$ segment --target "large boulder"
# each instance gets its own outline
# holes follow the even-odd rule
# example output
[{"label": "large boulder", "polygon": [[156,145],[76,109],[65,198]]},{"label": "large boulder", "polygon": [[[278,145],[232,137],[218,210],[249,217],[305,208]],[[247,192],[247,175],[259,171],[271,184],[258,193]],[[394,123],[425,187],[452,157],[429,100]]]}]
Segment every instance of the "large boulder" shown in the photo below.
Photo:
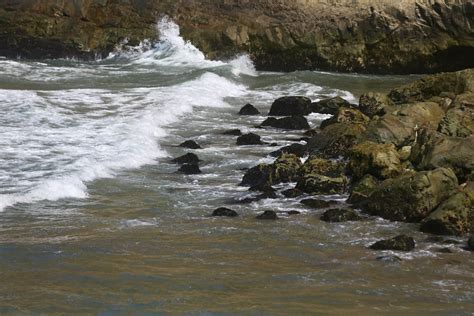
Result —
[{"label": "large boulder", "polygon": [[451,169],[443,168],[439,168],[431,171],[415,172],[406,173],[397,178],[385,180],[363,202],[359,204],[362,210],[372,215],[376,215],[390,220],[414,222],[420,221],[426,217],[439,205],[457,191],[458,181],[454,173]]},{"label": "large boulder", "polygon": [[323,121],[320,126],[321,130],[328,126],[337,123],[345,123],[347,124],[352,123],[361,124],[365,125],[369,123],[369,117],[368,117],[358,110],[354,108],[340,107],[337,111],[333,117]]},{"label": "large boulder", "polygon": [[348,165],[348,169],[352,175],[354,180],[361,179],[366,174],[370,174],[380,179],[392,178],[401,174],[402,168],[400,158],[398,152],[393,144],[380,144],[368,141],[355,145],[352,149],[350,155],[350,161]]},{"label": "large boulder", "polygon": [[420,230],[424,232],[440,235],[461,235],[474,231],[474,204],[472,204],[471,200],[467,194],[463,192],[458,192],[450,197],[445,201],[433,212],[426,218],[423,221],[421,225]]},{"label": "large boulder", "polygon": [[451,137],[432,131],[424,130],[419,133],[418,141],[412,149],[410,159],[418,170],[429,170],[441,167],[445,167],[453,169],[459,180],[463,183],[474,171],[474,135],[466,137]]},{"label": "large boulder", "polygon": [[296,130],[309,129],[310,127],[307,120],[304,116],[298,115],[293,115],[295,116],[291,116],[278,119],[271,117],[267,119],[263,122],[261,124],[262,128],[268,126],[276,128],[292,130]]},{"label": "large boulder", "polygon": [[371,121],[367,129],[366,138],[378,143],[392,143],[399,147],[409,144],[416,139],[418,129],[425,128],[436,130],[441,120],[445,115],[443,110],[437,103],[431,102],[419,102],[417,103],[405,104],[385,109],[387,114],[377,119]]},{"label": "large boulder", "polygon": [[310,151],[329,157],[337,158],[337,157],[346,155],[349,150],[357,143],[360,142],[367,128],[362,124],[352,124],[336,123],[328,126],[318,134],[312,137],[308,143],[308,147]]},{"label": "large boulder", "polygon": [[306,193],[313,194],[334,194],[343,193],[346,189],[348,180],[344,175],[344,168],[341,163],[319,158],[312,158],[307,161],[299,171],[301,176],[299,181],[297,183],[296,188]]},{"label": "large boulder", "polygon": [[261,164],[248,170],[245,174],[241,183],[239,184],[242,186],[261,186],[278,184],[280,183],[293,182],[298,180],[300,175],[299,171],[302,165],[301,161],[297,156],[290,154],[284,154],[276,160],[273,164]]},{"label": "large boulder", "polygon": [[380,116],[386,113],[385,112],[384,109],[392,104],[391,100],[385,95],[380,93],[374,93],[371,92],[361,95],[358,108],[362,113],[371,118],[378,114]]},{"label": "large boulder", "polygon": [[277,157],[278,157],[285,153],[288,154],[293,154],[299,157],[304,157],[308,152],[307,146],[297,143],[296,143],[283,147],[278,150],[271,153],[270,152],[270,156]]},{"label": "large boulder", "polygon": [[332,114],[332,115],[336,114],[339,108],[342,107],[352,107],[351,103],[342,98],[338,96],[337,97],[326,99],[316,102],[312,103],[310,108],[312,112],[324,114]]},{"label": "large boulder", "polygon": [[298,115],[302,116],[307,115],[311,112],[309,108],[311,104],[311,100],[309,98],[300,96],[288,96],[286,97],[282,97],[274,101],[271,107],[270,111],[268,115],[271,116],[291,116]]}]

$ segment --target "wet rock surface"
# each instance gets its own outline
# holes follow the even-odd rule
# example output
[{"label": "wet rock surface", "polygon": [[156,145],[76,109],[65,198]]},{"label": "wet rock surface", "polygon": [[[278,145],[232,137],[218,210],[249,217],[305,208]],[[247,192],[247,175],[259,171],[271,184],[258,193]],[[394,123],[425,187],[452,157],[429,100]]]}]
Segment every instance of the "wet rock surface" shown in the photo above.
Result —
[{"label": "wet rock surface", "polygon": [[370,249],[377,250],[385,250],[404,251],[409,252],[407,251],[412,251],[415,247],[415,242],[413,238],[405,235],[400,235],[393,238],[385,240],[382,240],[375,243],[370,246]]},{"label": "wet rock surface", "polygon": [[217,217],[237,217],[238,215],[239,214],[235,211],[227,208],[222,207],[213,211],[212,215],[210,216]]}]

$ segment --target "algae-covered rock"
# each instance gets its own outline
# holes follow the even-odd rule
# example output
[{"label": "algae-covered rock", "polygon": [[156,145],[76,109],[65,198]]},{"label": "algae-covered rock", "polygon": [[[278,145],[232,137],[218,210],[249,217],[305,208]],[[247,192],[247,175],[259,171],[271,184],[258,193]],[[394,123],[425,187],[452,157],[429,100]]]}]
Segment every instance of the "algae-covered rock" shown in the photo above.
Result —
[{"label": "algae-covered rock", "polygon": [[239,184],[242,186],[257,186],[272,185],[281,183],[297,181],[300,175],[299,170],[302,165],[301,161],[297,156],[290,154],[284,154],[276,160],[273,164],[261,164],[248,170],[245,174],[241,183]]},{"label": "algae-covered rock", "polygon": [[312,103],[310,107],[311,112],[319,113],[324,114],[332,114],[332,115],[336,114],[341,107],[345,107],[347,108],[352,106],[349,102],[342,98],[338,96],[337,97],[326,99],[316,102]]},{"label": "algae-covered rock", "polygon": [[306,115],[310,113],[309,107],[311,103],[310,99],[306,97],[296,96],[290,96],[286,97],[282,97],[274,101],[269,112],[269,116],[302,116]]},{"label": "algae-covered rock", "polygon": [[346,190],[348,181],[346,177],[343,176],[339,177],[329,177],[324,175],[318,174],[306,174],[297,182],[296,188],[306,193],[311,194],[317,195],[334,194],[343,194]]},{"label": "algae-covered rock", "polygon": [[334,116],[326,120],[321,123],[320,128],[323,129],[328,126],[332,124],[339,123],[343,123],[348,124],[352,123],[366,125],[370,121],[369,117],[368,117],[358,110],[354,108],[340,107],[334,115]]},{"label": "algae-covered rock", "polygon": [[391,100],[385,95],[380,93],[374,93],[371,92],[361,95],[358,108],[362,113],[371,118],[378,114],[380,116],[386,113],[385,112],[384,109],[392,104]]},{"label": "algae-covered rock", "polygon": [[405,235],[400,235],[393,238],[379,241],[371,245],[370,248],[374,250],[385,250],[406,251],[410,251],[414,249],[415,247],[415,242],[413,238]]},{"label": "algae-covered rock", "polygon": [[377,188],[380,182],[376,178],[369,174],[366,174],[358,181],[353,184],[350,190],[350,195],[348,199],[348,203],[353,204],[358,204],[364,202]]},{"label": "algae-covered rock", "polygon": [[361,218],[354,210],[350,209],[330,209],[323,213],[321,217],[319,218],[323,221],[336,223],[334,222],[358,221],[362,219]]},{"label": "algae-covered rock", "polygon": [[366,129],[365,125],[359,124],[352,124],[336,123],[328,126],[318,134],[312,137],[308,144],[309,151],[330,157],[335,157],[344,156],[356,143],[360,142]]},{"label": "algae-covered rock", "polygon": [[450,197],[457,189],[458,181],[454,173],[451,169],[443,168],[439,168],[431,171],[413,172],[404,174],[396,178],[386,180],[382,182],[372,194],[359,205],[362,209],[370,214],[380,216],[390,220],[414,222],[420,221],[426,217],[439,205]]},{"label": "algae-covered rock", "polygon": [[457,96],[453,104],[441,121],[438,128],[438,131],[444,134],[449,136],[460,137],[466,137],[474,134],[474,93],[465,93],[465,94]]},{"label": "algae-covered rock", "polygon": [[304,157],[308,152],[307,146],[297,143],[295,143],[290,145],[283,147],[278,150],[271,153],[270,152],[270,156],[277,157],[281,156],[283,154],[293,154],[299,157]]},{"label": "algae-covered rock", "polygon": [[462,235],[466,233],[474,231],[474,204],[472,204],[471,200],[467,194],[463,192],[458,192],[450,197],[445,201],[433,212],[426,218],[425,218],[421,224],[420,230],[424,232],[440,235]]},{"label": "algae-covered rock", "polygon": [[350,161],[348,165],[348,169],[352,175],[354,180],[361,179],[366,174],[370,174],[380,179],[385,179],[395,177],[401,174],[402,168],[399,155],[394,145],[392,144],[380,144],[368,141],[355,145],[352,149],[350,155]]}]

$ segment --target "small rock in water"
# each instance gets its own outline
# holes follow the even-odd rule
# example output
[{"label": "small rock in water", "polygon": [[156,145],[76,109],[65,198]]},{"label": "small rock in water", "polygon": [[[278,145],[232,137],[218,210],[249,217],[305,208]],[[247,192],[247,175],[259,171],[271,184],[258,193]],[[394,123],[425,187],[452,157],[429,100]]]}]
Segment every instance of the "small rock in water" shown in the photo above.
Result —
[{"label": "small rock in water", "polygon": [[182,164],[197,164],[201,161],[200,160],[196,154],[190,153],[188,153],[184,155],[179,157],[172,160],[173,163]]},{"label": "small rock in water", "polygon": [[405,235],[400,235],[390,239],[378,241],[370,246],[370,249],[377,250],[385,250],[406,251],[410,251],[414,249],[415,247],[415,242],[413,238]]},{"label": "small rock in water", "polygon": [[257,196],[257,199],[277,199],[278,197],[278,196],[273,188],[270,190],[263,191],[263,193]]},{"label": "small rock in water", "polygon": [[263,143],[260,136],[252,133],[248,133],[250,134],[241,135],[243,136],[238,137],[237,141],[237,145],[262,145]]},{"label": "small rock in water", "polygon": [[252,104],[246,104],[244,107],[243,106],[239,112],[240,115],[256,115],[260,114],[259,110],[255,108]]},{"label": "small rock in water", "polygon": [[332,203],[329,201],[317,199],[305,199],[300,202],[306,206],[316,209],[320,209],[329,207],[334,203]]},{"label": "small rock in water", "polygon": [[179,168],[178,172],[181,173],[188,174],[186,175],[198,174],[202,173],[197,164],[184,164]]},{"label": "small rock in water", "polygon": [[198,143],[193,140],[187,140],[179,145],[179,147],[187,148],[192,149],[201,149],[201,147]]},{"label": "small rock in water", "polygon": [[278,217],[275,211],[265,211],[265,212],[257,216],[256,218],[260,220],[274,220],[278,219]]},{"label": "small rock in water", "polygon": [[300,196],[304,194],[305,193],[298,189],[293,188],[295,189],[290,189],[282,191],[281,193],[287,198],[295,198]]},{"label": "small rock in water", "polygon": [[356,221],[361,220],[361,218],[354,210],[350,209],[331,209],[327,211],[319,218],[323,221],[328,222],[339,222],[352,221]]},{"label": "small rock in water", "polygon": [[266,192],[270,191],[274,192],[276,191],[269,183],[265,182],[258,184],[253,186],[249,188],[249,191],[255,191]]},{"label": "small rock in water", "polygon": [[237,217],[238,215],[239,214],[235,211],[224,207],[222,207],[213,211],[212,216],[215,217]]},{"label": "small rock in water", "polygon": [[397,262],[401,262],[403,260],[399,257],[394,255],[389,255],[385,256],[380,256],[375,259],[381,261],[385,262],[389,262],[393,263]]},{"label": "small rock in water", "polygon": [[223,135],[240,136],[242,135],[242,132],[238,129],[230,129],[232,130],[227,130],[222,133]]},{"label": "small rock in water", "polygon": [[293,210],[294,211],[288,211],[287,214],[290,215],[297,215],[301,214],[301,212]]}]

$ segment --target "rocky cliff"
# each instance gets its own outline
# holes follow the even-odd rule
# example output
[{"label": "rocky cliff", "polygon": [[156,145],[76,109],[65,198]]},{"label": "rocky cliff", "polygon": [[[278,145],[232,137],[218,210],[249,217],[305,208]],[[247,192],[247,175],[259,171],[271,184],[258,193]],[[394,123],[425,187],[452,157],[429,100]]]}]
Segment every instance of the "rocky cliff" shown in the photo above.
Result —
[{"label": "rocky cliff", "polygon": [[132,45],[145,38],[156,38],[155,22],[160,16],[169,15],[181,26],[184,37],[190,40],[211,58],[222,58],[241,52],[249,52],[259,69],[287,71],[298,69],[316,69],[381,73],[417,73],[456,70],[474,66],[474,2],[470,0],[405,0],[397,1],[379,0],[375,1],[361,0],[206,0],[161,0],[0,0],[0,54],[8,57],[51,58],[70,56],[89,58],[107,53],[126,39]]}]

